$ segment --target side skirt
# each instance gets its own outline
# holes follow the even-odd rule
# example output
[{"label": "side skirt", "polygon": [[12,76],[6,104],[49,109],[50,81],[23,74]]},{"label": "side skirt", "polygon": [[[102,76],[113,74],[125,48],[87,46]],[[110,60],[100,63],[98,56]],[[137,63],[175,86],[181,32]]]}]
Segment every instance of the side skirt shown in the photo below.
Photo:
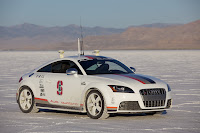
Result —
[{"label": "side skirt", "polygon": [[64,111],[79,112],[84,112],[83,109],[83,104],[82,104],[79,106],[67,106],[57,105],[49,103],[47,99],[35,98],[35,101],[37,108],[43,109],[47,109],[58,110]]},{"label": "side skirt", "polygon": [[81,110],[82,112],[82,107],[76,107],[66,106],[56,105],[48,104],[36,103],[36,106],[39,108],[43,108],[43,107],[55,109],[68,110],[72,110],[70,111],[74,110],[73,111],[75,110],[80,112]]}]

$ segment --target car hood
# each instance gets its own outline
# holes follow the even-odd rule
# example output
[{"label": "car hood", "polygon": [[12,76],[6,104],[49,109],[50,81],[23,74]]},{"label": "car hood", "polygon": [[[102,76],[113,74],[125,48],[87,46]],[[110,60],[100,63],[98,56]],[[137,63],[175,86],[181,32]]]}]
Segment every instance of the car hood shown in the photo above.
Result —
[{"label": "car hood", "polygon": [[103,84],[113,85],[117,85],[126,86],[131,88],[135,90],[135,89],[148,88],[160,87],[164,88],[166,87],[166,83],[157,78],[145,75],[130,73],[132,74],[110,74],[92,75],[91,78],[92,76],[91,80],[95,80],[101,82],[105,83]]}]

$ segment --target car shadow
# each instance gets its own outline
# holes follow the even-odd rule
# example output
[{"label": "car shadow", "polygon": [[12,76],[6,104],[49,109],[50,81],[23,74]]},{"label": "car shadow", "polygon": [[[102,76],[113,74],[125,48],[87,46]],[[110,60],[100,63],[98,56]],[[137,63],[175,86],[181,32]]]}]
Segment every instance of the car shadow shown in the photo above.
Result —
[{"label": "car shadow", "polygon": [[[158,113],[154,114],[156,113],[125,113],[121,114],[123,113],[110,114],[109,118],[110,116],[110,118],[119,117],[132,117],[136,116],[134,117],[141,116],[148,116],[159,115],[163,115],[167,114],[167,111],[163,110],[165,111]],[[39,112],[49,112],[54,113],[67,114],[83,116],[87,117],[87,113],[74,112],[64,111],[53,110],[47,109],[40,109]]]},{"label": "car shadow", "polygon": [[88,115],[85,113],[76,112],[62,111],[58,110],[44,109],[40,109],[39,112],[49,112],[54,113],[67,114],[71,114],[83,116],[81,115]]}]

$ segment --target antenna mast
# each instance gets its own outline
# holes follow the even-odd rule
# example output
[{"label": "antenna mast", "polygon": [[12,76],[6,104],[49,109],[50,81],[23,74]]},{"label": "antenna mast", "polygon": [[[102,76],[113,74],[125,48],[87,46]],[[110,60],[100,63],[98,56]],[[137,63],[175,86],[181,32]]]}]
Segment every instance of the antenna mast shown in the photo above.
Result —
[{"label": "antenna mast", "polygon": [[81,16],[80,19],[80,25],[81,33],[80,46],[80,55],[84,55],[84,51],[83,38],[82,27],[81,20]]}]

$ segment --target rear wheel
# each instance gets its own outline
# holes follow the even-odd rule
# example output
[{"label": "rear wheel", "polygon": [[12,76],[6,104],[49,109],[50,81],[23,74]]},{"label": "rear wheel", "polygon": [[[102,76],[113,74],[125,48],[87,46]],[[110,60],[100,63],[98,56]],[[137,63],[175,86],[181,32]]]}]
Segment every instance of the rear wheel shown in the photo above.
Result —
[{"label": "rear wheel", "polygon": [[20,108],[22,112],[27,113],[35,113],[39,111],[39,109],[37,109],[34,101],[34,97],[33,93],[30,88],[26,87],[25,87],[21,89],[19,93],[19,97],[18,102]]},{"label": "rear wheel", "polygon": [[100,92],[96,90],[93,90],[89,92],[86,98],[86,108],[87,114],[90,118],[95,119],[105,119],[109,117],[109,114],[107,112],[105,103],[103,97]]}]

